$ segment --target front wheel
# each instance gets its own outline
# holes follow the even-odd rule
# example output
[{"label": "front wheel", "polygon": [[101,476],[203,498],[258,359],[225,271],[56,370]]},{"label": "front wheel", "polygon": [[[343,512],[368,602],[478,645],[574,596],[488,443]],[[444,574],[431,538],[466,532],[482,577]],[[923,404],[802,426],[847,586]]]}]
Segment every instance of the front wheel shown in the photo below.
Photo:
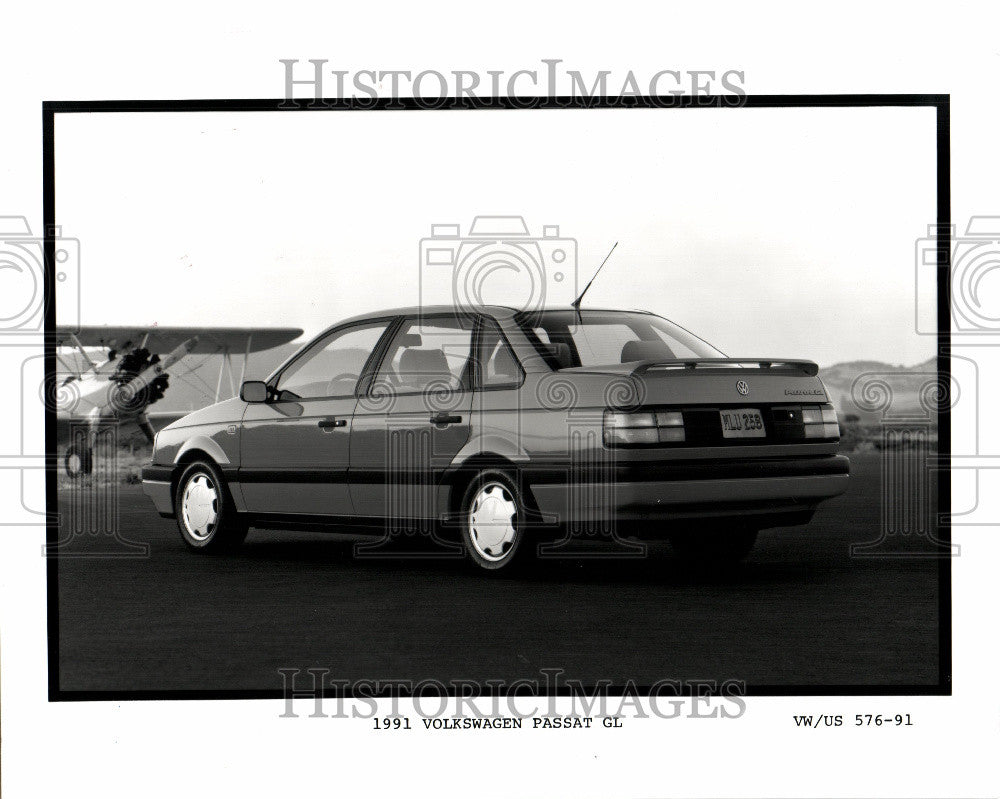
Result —
[{"label": "front wheel", "polygon": [[227,487],[216,467],[208,462],[196,461],[186,467],[178,482],[174,500],[177,523],[184,541],[188,548],[202,552],[219,552],[233,550],[242,543],[248,533],[248,525],[241,519],[236,511]]},{"label": "front wheel", "polygon": [[484,569],[493,571],[508,567],[517,560],[521,549],[525,519],[525,508],[520,491],[515,482],[506,472],[495,470],[483,470],[471,481],[463,497],[460,514],[462,539],[469,556],[476,565]]},{"label": "front wheel", "polygon": [[755,545],[758,531],[754,529],[703,530],[680,533],[670,536],[671,546],[678,555],[687,560],[702,562],[736,562],[745,558]]}]

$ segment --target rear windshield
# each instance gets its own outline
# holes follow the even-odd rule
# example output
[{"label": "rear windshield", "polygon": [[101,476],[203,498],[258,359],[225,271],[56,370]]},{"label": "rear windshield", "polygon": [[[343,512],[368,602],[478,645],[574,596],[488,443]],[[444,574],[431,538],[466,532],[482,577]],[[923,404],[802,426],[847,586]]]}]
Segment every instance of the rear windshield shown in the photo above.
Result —
[{"label": "rear windshield", "polygon": [[572,309],[521,314],[516,317],[519,324],[538,351],[553,368],[585,367],[648,360],[666,360],[682,358],[713,358],[724,357],[722,353],[684,329],[660,317],[642,313],[606,311],[582,311],[579,315]]}]

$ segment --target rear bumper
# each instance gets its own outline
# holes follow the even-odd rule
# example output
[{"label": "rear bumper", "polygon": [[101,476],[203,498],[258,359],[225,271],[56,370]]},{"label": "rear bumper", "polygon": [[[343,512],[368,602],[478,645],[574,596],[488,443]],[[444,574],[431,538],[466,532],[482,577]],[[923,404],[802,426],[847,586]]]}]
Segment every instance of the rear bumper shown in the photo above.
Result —
[{"label": "rear bumper", "polygon": [[141,471],[143,492],[151,499],[160,516],[173,517],[174,513],[172,494],[171,471],[169,467],[153,466],[146,466]]},{"label": "rear bumper", "polygon": [[568,522],[582,522],[606,519],[630,520],[745,516],[772,517],[786,515],[799,518],[813,510],[820,502],[846,492],[849,482],[849,460],[843,456],[781,460],[699,463],[658,463],[618,466],[603,471],[597,467],[582,475],[565,470],[560,481],[557,473],[527,478],[538,508],[544,516]]}]

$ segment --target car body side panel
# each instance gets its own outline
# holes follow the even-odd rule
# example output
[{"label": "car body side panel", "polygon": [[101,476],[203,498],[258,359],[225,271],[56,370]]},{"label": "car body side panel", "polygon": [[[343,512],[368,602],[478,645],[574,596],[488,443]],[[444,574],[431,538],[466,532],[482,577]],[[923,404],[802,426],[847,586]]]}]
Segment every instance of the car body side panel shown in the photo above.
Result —
[{"label": "car body side panel", "polygon": [[239,442],[238,427],[246,404],[237,397],[196,411],[163,428],[157,435],[153,456],[153,464],[166,465],[178,463],[192,450],[201,449],[222,466],[239,463]]},{"label": "car body side panel", "polygon": [[849,461],[843,455],[829,457],[759,463],[768,467],[755,470],[753,461],[716,462],[689,467],[686,463],[652,464],[637,468],[579,468],[568,481],[559,471],[538,470],[529,476],[533,494],[542,513],[564,521],[584,523],[710,517],[739,517],[749,520],[762,515],[773,516],[811,511],[822,501],[843,493],[849,483]]},{"label": "car body side panel", "polygon": [[243,423],[238,477],[247,511],[258,513],[349,515],[353,512],[347,480],[351,435],[351,422],[356,401],[353,397],[248,404]]},{"label": "car body side panel", "polygon": [[[359,402],[354,415],[351,438],[350,490],[355,513],[361,516],[396,518],[436,518],[439,513],[436,488],[445,472],[454,464],[457,455],[469,440],[471,431],[472,392],[463,391],[454,393],[442,407],[423,394],[398,395],[391,398],[391,413],[363,400]],[[434,425],[430,418],[439,412],[445,412],[458,420],[445,425]]]},{"label": "car body side panel", "polygon": [[203,451],[213,460],[222,467],[228,466],[238,459],[238,438],[231,441],[226,439],[239,435],[235,433],[230,433],[226,430],[216,430],[213,435],[207,435],[211,431],[209,426],[205,426],[205,433],[198,433],[190,437],[179,447],[175,462],[181,462],[191,451]]},{"label": "car body side panel", "polygon": [[456,454],[455,463],[460,464],[485,453],[490,453],[515,463],[527,462],[530,456],[523,446],[520,434],[520,424],[523,388],[504,388],[473,391],[472,406],[472,436],[464,447]]},{"label": "car body side panel", "polygon": [[175,478],[180,464],[196,457],[207,457],[219,466],[228,482],[237,510],[241,511],[245,509],[239,484],[235,482],[236,466],[239,461],[239,422],[246,404],[236,398],[200,410],[186,416],[161,430],[156,436],[152,464],[159,476],[147,486],[144,476],[144,490],[151,496],[158,511],[165,516],[172,513],[171,477]]}]

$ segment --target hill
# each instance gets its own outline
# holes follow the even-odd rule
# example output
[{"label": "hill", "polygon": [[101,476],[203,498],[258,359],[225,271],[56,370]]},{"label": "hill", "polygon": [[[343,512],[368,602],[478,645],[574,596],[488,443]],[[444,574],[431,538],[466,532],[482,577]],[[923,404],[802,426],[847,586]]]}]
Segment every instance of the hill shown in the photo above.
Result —
[{"label": "hill", "polygon": [[[922,415],[921,392],[926,391],[936,381],[937,371],[936,359],[933,358],[913,366],[892,365],[877,361],[860,360],[840,363],[820,369],[820,375],[842,420],[850,421],[852,417],[864,424],[878,423],[882,418],[883,412],[879,407],[880,384],[887,385],[892,394],[891,408],[893,413]],[[864,386],[869,387],[869,395],[866,402]]]}]

